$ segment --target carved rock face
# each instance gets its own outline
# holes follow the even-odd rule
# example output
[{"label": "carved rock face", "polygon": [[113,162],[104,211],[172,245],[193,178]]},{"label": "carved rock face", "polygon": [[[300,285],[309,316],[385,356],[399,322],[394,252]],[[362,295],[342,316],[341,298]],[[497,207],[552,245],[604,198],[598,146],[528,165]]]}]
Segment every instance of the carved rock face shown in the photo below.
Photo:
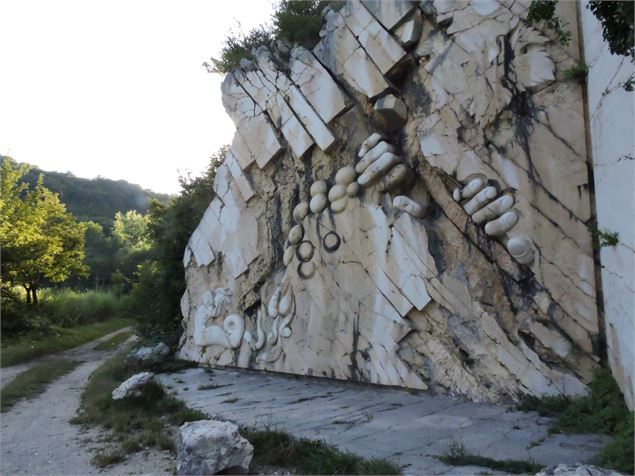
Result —
[{"label": "carved rock face", "polygon": [[574,83],[556,81],[576,60],[523,20],[527,9],[520,4],[428,2],[423,10],[407,2],[349,2],[338,11],[327,11],[320,42],[312,52],[298,47],[286,59],[260,48],[255,61],[226,76],[222,89],[224,106],[238,127],[230,152],[218,170],[214,187],[216,195],[191,239],[184,257],[188,287],[182,301],[184,332],[179,355],[195,361],[449,392],[478,400],[495,401],[524,394],[581,394],[597,360],[593,350],[598,334],[590,234],[584,224],[589,215],[581,89]]}]

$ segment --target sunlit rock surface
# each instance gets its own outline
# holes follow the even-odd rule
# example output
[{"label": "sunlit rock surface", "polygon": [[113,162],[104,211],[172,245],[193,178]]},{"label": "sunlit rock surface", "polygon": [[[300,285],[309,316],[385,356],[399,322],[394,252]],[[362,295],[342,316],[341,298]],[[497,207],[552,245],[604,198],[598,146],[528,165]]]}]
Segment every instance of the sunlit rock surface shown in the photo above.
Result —
[{"label": "sunlit rock surface", "polygon": [[300,47],[283,56],[261,47],[253,60],[224,78],[223,103],[238,128],[229,154],[217,173],[214,189],[217,194],[190,240],[184,258],[188,286],[182,300],[183,328],[180,356],[198,362],[409,387],[464,396],[477,401],[500,401],[526,393],[535,395],[582,394],[597,362],[599,335],[591,235],[586,225],[591,210],[581,86],[562,75],[578,59],[524,19],[529,2],[382,2],[354,0],[326,13],[320,41],[312,52]]}]

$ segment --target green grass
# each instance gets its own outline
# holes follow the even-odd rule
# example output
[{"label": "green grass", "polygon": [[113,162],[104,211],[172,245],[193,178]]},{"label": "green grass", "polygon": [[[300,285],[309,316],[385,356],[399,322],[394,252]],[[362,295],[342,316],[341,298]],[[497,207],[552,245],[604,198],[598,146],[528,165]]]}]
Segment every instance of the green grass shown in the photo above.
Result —
[{"label": "green grass", "polygon": [[113,350],[120,346],[124,342],[134,335],[134,332],[130,331],[125,331],[120,333],[105,341],[94,347],[94,349],[100,351],[108,351]]},{"label": "green grass", "polygon": [[0,367],[5,367],[33,360],[42,356],[56,352],[67,350],[78,346],[103,336],[116,330],[134,324],[133,320],[121,318],[114,318],[109,320],[68,328],[51,326],[49,335],[34,338],[26,336],[10,339],[3,339],[0,348]]},{"label": "green grass", "polygon": [[44,392],[49,384],[64,375],[68,373],[78,366],[81,362],[59,358],[41,364],[19,374],[11,381],[0,390],[0,412],[6,412],[19,401],[25,399],[29,399]]},{"label": "green grass", "polygon": [[628,474],[633,474],[635,470],[633,444],[634,433],[633,426],[633,412],[629,412],[624,402],[623,396],[611,374],[607,371],[603,371],[596,374],[589,386],[590,392],[588,396],[573,399],[566,397],[525,397],[518,408],[525,411],[536,411],[545,416],[554,417],[555,421],[550,430],[554,432],[585,433],[599,433],[613,436],[613,440],[604,446],[593,462],[603,467],[610,468]]},{"label": "green grass", "polygon": [[319,474],[332,475],[341,474],[392,475],[401,474],[399,467],[384,459],[374,459],[368,460],[352,454],[340,451],[324,442],[302,439],[296,439],[283,432],[268,430],[258,430],[247,428],[241,428],[241,433],[254,447],[254,455],[251,465],[252,469],[264,466],[276,466],[291,469],[293,474]]},{"label": "green grass", "polygon": [[462,444],[454,442],[450,447],[449,452],[437,458],[448,465],[457,466],[479,466],[514,474],[534,474],[540,471],[544,467],[532,461],[512,460],[498,460],[468,453],[466,451]]},{"label": "green grass", "polygon": [[[131,375],[143,370],[152,370],[156,372],[167,369],[181,369],[185,367],[184,363],[177,361],[158,364],[148,369],[129,364],[125,358],[127,352],[123,351],[108,360],[93,374],[84,390],[78,415],[70,421],[74,424],[100,426],[111,431],[109,448],[98,452],[92,460],[97,467],[104,467],[123,461],[127,455],[149,447],[154,447],[175,452],[175,444],[172,438],[176,428],[186,422],[210,418],[205,413],[190,409],[182,402],[169,395],[157,384],[149,384],[141,397],[129,398],[119,401],[112,400],[112,390]],[[351,454],[342,452],[322,442],[296,439],[282,432],[241,429],[241,433],[251,442],[255,450],[252,468],[275,465],[296,470],[302,474],[401,474],[398,467],[384,460],[367,460]]]},{"label": "green grass", "polygon": [[114,292],[106,291],[88,290],[81,292],[66,288],[61,289],[49,288],[43,290],[41,295],[40,312],[54,324],[65,327],[69,327],[107,320],[121,314],[126,306],[126,297],[116,295]]},{"label": "green grass", "polygon": [[[98,466],[102,467],[121,461],[128,454],[136,452],[148,447],[155,447],[166,450],[175,450],[171,433],[171,429],[188,421],[206,419],[207,415],[199,411],[189,409],[185,404],[166,394],[159,384],[154,383],[147,386],[142,396],[118,401],[112,400],[112,391],[123,381],[139,371],[146,370],[127,363],[125,358],[126,352],[122,352],[107,360],[91,377],[83,393],[79,413],[70,422],[75,424],[98,425],[113,432],[115,447],[108,451],[100,452],[95,456],[93,462]],[[158,367],[150,369],[157,371]]]}]

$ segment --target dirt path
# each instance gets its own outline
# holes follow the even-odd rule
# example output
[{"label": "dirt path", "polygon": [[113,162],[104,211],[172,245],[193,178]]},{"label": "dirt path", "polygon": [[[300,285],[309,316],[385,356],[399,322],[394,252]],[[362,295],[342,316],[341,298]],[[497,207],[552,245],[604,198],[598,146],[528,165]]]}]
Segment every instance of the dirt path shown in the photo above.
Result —
[{"label": "dirt path", "polygon": [[[84,362],[74,370],[51,384],[44,393],[31,400],[20,402],[6,413],[1,414],[0,452],[0,474],[6,475],[25,474],[62,474],[66,475],[89,474],[122,474],[167,472],[169,457],[158,452],[140,453],[123,464],[115,466],[103,471],[91,465],[91,450],[96,448],[95,443],[104,435],[104,431],[96,429],[85,431],[81,427],[69,424],[69,420],[76,414],[83,388],[89,377],[115,351],[97,351],[92,349],[96,346],[124,329],[118,331],[79,347],[62,353],[62,355]],[[23,364],[2,370],[3,385],[27,367]],[[13,374],[10,378],[4,375],[6,370],[10,370]],[[33,366],[36,362],[27,365]]]},{"label": "dirt path", "polygon": [[[93,350],[98,345],[117,335],[131,330],[131,327],[125,327],[112,332],[97,339],[68,350],[47,355],[35,360],[0,369],[0,388],[3,387],[17,375],[22,372],[29,369],[42,362],[52,359],[62,357],[84,360],[83,355]],[[103,350],[99,355],[104,355]]]}]

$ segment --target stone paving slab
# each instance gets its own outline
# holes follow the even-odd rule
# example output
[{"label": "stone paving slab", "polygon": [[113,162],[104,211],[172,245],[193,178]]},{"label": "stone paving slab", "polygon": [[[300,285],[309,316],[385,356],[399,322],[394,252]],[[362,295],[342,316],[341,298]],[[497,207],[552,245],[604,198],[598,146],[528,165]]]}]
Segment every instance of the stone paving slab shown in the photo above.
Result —
[{"label": "stone paving slab", "polygon": [[[188,406],[242,425],[285,431],[295,436],[323,440],[341,449],[367,457],[383,457],[398,463],[406,474],[479,474],[484,469],[472,467],[454,468],[441,463],[437,457],[447,452],[452,444],[461,443],[467,452],[500,460],[505,459],[533,460],[539,464],[578,463],[586,461],[596,454],[607,439],[597,435],[549,435],[550,421],[534,412],[516,412],[507,405],[483,404],[420,393],[413,393],[403,389],[364,385],[321,379],[260,372],[197,368],[159,376],[160,381],[172,394],[185,401]],[[198,389],[206,385],[215,386],[209,389]],[[502,474],[488,470],[488,474]]]}]

